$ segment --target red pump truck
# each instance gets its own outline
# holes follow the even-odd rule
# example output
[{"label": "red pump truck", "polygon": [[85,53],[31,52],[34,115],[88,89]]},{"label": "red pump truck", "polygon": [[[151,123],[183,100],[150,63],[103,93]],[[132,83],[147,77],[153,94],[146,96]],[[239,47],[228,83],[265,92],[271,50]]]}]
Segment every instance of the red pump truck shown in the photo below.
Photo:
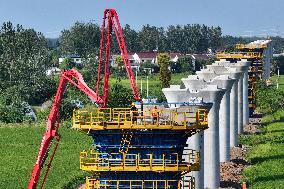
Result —
[{"label": "red pump truck", "polygon": [[[111,36],[114,32],[119,46],[130,83],[133,95],[136,101],[141,101],[138,89],[136,85],[135,78],[129,61],[128,54],[118,16],[114,9],[106,9],[104,13],[100,45],[100,57],[98,65],[98,75],[96,87],[96,92],[89,88],[84,81],[82,76],[79,72],[74,69],[65,71],[61,73],[59,85],[53,102],[51,111],[48,117],[46,130],[43,136],[40,146],[39,150],[30,179],[28,184],[27,189],[35,189],[39,184],[40,174],[52,144],[53,140],[56,140],[56,143],[49,161],[47,165],[46,171],[42,182],[39,188],[43,188],[46,179],[59,142],[60,136],[58,132],[60,120],[59,108],[63,95],[68,83],[69,82],[83,92],[95,103],[100,107],[106,107],[108,99],[108,95],[109,63],[110,48],[111,42]],[[103,96],[99,96],[101,68],[103,63],[104,60],[104,81]],[[105,24],[107,19],[107,25]]]}]

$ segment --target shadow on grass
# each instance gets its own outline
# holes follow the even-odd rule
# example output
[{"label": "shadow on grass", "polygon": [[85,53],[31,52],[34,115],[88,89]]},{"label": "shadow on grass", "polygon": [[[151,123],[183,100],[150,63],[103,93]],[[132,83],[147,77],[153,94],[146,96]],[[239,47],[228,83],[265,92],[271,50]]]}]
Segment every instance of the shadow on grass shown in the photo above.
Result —
[{"label": "shadow on grass", "polygon": [[267,131],[264,133],[279,133],[283,132],[284,134],[284,129],[279,130]]},{"label": "shadow on grass", "polygon": [[249,164],[246,160],[242,159],[232,159],[231,162],[242,165],[249,165]]},{"label": "shadow on grass", "polygon": [[264,182],[271,181],[280,180],[284,180],[284,174],[280,174],[282,175],[278,175],[264,176],[256,177],[254,181],[255,182]]},{"label": "shadow on grass", "polygon": [[230,188],[241,189],[241,184],[235,181],[221,181],[220,183],[220,187],[225,188]]},{"label": "shadow on grass", "polygon": [[251,164],[257,164],[261,163],[265,161],[281,159],[284,159],[284,154],[280,154],[282,155],[278,155],[263,157],[257,157],[253,158],[250,160]]}]

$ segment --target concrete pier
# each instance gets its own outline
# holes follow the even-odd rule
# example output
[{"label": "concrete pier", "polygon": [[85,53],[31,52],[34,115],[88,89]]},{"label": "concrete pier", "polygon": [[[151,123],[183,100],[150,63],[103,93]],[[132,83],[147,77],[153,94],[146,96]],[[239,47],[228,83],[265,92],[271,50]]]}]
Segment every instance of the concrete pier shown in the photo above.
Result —
[{"label": "concrete pier", "polygon": [[248,76],[247,71],[250,64],[247,60],[244,60],[233,63],[221,60],[222,61],[215,61],[212,65],[208,65],[207,68],[200,71],[196,71],[197,75],[190,75],[186,78],[181,79],[186,89],[181,89],[179,85],[171,85],[170,88],[164,88],[163,91],[169,103],[178,102],[189,102],[191,98],[196,97],[201,98],[204,102],[213,104],[208,115],[208,124],[209,128],[203,132],[196,134],[189,138],[187,142],[188,146],[184,149],[194,149],[201,152],[201,171],[191,173],[196,179],[196,189],[211,188],[217,188],[220,184],[220,162],[225,162],[230,160],[230,147],[237,146],[238,134],[242,132],[244,124],[247,124],[248,118],[248,92],[247,88],[248,84]]},{"label": "concrete pier", "polygon": [[238,134],[243,133],[243,128],[246,123],[244,120],[247,119],[248,105],[248,103],[247,102],[247,106],[245,101],[245,104],[247,107],[244,107],[243,102],[244,104],[244,91],[243,87],[244,85],[247,86],[248,84],[248,80],[249,79],[245,78],[248,71],[249,65],[250,67],[251,62],[250,62],[245,59],[240,60],[242,61],[238,61],[235,63],[230,63],[227,61],[222,60],[218,61],[214,61],[216,62],[211,65],[213,66],[217,66],[219,65],[227,67],[236,68],[237,71],[242,73],[239,79],[238,84],[238,117]]}]

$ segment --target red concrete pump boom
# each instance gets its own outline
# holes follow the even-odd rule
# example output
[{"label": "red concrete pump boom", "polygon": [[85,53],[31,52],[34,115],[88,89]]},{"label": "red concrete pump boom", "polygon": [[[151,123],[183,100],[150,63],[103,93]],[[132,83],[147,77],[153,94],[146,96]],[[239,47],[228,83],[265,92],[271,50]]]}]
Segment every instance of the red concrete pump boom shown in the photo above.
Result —
[{"label": "red concrete pump boom", "polygon": [[[58,142],[60,137],[58,133],[59,121],[59,107],[65,90],[68,82],[69,82],[75,86],[80,90],[86,94],[91,100],[98,104],[102,104],[103,100],[91,89],[87,86],[82,77],[80,73],[74,69],[63,72],[61,75],[58,89],[53,103],[52,108],[47,121],[47,127],[42,139],[41,143],[37,157],[36,162],[33,169],[32,175],[31,175],[27,189],[33,189],[37,186],[39,179],[41,170],[45,161],[47,154],[52,143],[53,139],[57,139]],[[42,188],[44,183],[52,161],[57,147],[58,143],[57,143],[55,147],[46,171],[46,173],[42,183],[41,188]]]},{"label": "red concrete pump boom", "polygon": [[[111,40],[112,30],[115,33],[122,56],[127,73],[131,86],[134,98],[137,101],[141,101],[138,90],[128,56],[128,54],[125,43],[118,17],[117,12],[113,9],[106,9],[104,12],[100,45],[100,57],[98,67],[98,78],[96,86],[96,92],[89,88],[84,81],[81,74],[77,71],[73,69],[72,70],[64,71],[61,75],[59,85],[52,107],[51,111],[48,118],[46,131],[43,136],[37,157],[29,183],[27,189],[34,189],[37,187],[40,175],[40,172],[46,159],[53,140],[56,138],[57,142],[49,162],[47,166],[46,172],[41,185],[40,188],[42,188],[44,184],[53,159],[57,148],[60,137],[58,133],[59,123],[59,106],[68,82],[69,82],[85,93],[86,95],[100,107],[106,107],[108,99],[108,90],[109,68],[108,66],[109,62]],[[101,68],[104,60],[104,88],[103,95],[101,98],[99,95]],[[107,27],[107,33],[105,36],[105,22],[106,18],[108,20]]]},{"label": "red concrete pump boom", "polygon": [[[108,90],[109,68],[109,57],[110,53],[111,39],[112,31],[114,31],[117,40],[121,53],[125,68],[126,68],[128,78],[129,78],[132,91],[135,100],[137,101],[141,101],[141,100],[134,76],[129,59],[128,54],[123,35],[118,16],[115,10],[113,9],[106,9],[104,12],[100,45],[100,57],[98,67],[98,76],[96,88],[97,96],[99,96],[100,78],[102,62],[104,61],[104,88],[102,99],[103,99],[103,107],[107,107],[106,106],[108,99]],[[107,18],[107,31],[105,35],[106,23],[105,25],[106,20]],[[105,43],[106,40],[106,45]],[[104,60],[103,59],[104,56]]]}]

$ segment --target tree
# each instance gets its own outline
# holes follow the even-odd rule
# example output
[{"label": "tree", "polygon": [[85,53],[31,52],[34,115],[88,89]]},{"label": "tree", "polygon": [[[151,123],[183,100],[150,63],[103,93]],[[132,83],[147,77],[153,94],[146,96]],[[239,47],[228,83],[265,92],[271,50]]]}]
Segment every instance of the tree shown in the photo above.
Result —
[{"label": "tree", "polygon": [[100,43],[101,34],[101,30],[99,26],[97,24],[91,23],[84,23],[76,22],[74,26],[73,26],[68,30],[63,30],[59,39],[60,45],[60,49],[62,54],[71,54],[75,53],[81,55],[81,56],[86,58],[90,54],[96,49],[99,49]]},{"label": "tree", "polygon": [[121,79],[121,78],[126,76],[127,75],[126,72],[124,65],[124,62],[121,56],[118,56],[115,58],[116,68],[114,68],[114,74],[117,78]]},{"label": "tree", "polygon": [[181,72],[193,73],[194,70],[193,69],[192,59],[190,57],[186,56],[184,57],[182,57],[177,60],[177,62],[172,62],[171,65],[171,69],[173,73],[183,73]]},{"label": "tree", "polygon": [[45,71],[46,73],[47,68],[51,66],[49,56],[46,40],[42,34],[37,32],[32,29],[25,29],[18,24],[15,28],[11,22],[7,22],[2,25],[0,32],[0,94],[12,87],[16,94],[20,94],[22,102],[23,100],[31,104],[37,104],[41,103],[52,95],[54,86],[47,77]]},{"label": "tree", "polygon": [[116,81],[116,82],[110,89],[109,98],[108,107],[116,108],[119,107],[123,108],[124,107],[129,107],[133,99],[132,93],[130,89],[125,87],[118,82],[120,81]]},{"label": "tree", "polygon": [[284,74],[284,56],[278,56],[280,57],[276,57],[272,59],[272,71],[277,74],[277,69],[279,69],[280,74]]},{"label": "tree", "polygon": [[284,91],[276,89],[276,87],[272,85],[268,86],[263,82],[259,82],[257,85],[256,89],[256,104],[260,113],[268,114],[272,114],[276,112],[277,110],[282,109],[284,108]]},{"label": "tree", "polygon": [[141,51],[141,47],[139,42],[139,38],[138,34],[135,30],[131,29],[130,25],[126,24],[124,28],[123,29],[123,33],[124,37],[128,52],[137,52]]},{"label": "tree", "polygon": [[158,28],[154,26],[150,26],[148,23],[146,26],[144,25],[138,35],[139,35],[139,40],[142,52],[143,51],[152,51],[158,48],[159,50],[164,51],[165,49],[165,44],[166,40],[165,32],[163,27]]},{"label": "tree", "polygon": [[160,68],[159,74],[159,78],[161,82],[163,88],[164,87],[168,87],[170,86],[171,74],[169,70],[170,56],[168,54],[164,53],[159,53],[157,59],[158,64]]}]

